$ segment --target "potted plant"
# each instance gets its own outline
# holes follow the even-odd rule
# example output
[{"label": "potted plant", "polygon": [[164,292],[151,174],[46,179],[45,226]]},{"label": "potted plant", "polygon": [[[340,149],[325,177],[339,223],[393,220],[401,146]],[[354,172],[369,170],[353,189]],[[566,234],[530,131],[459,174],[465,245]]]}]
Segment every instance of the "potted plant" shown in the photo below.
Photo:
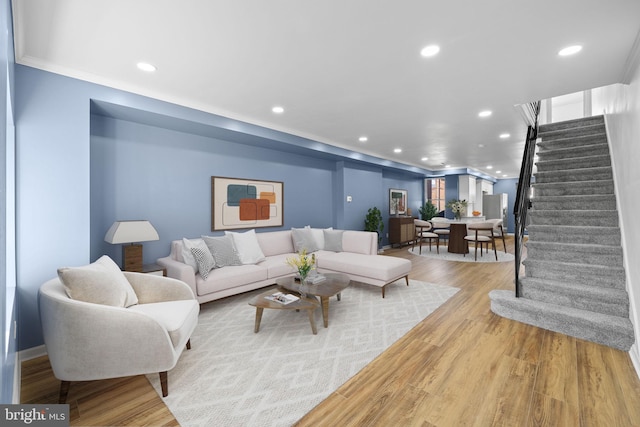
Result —
[{"label": "potted plant", "polygon": [[377,207],[369,208],[367,214],[365,218],[365,231],[369,231],[378,233],[378,240],[380,244],[382,240],[382,233],[384,229],[384,224],[381,212]]},{"label": "potted plant", "polygon": [[427,201],[423,206],[419,208],[420,216],[421,214],[421,219],[427,221],[431,220],[437,213],[437,208],[431,201]]}]

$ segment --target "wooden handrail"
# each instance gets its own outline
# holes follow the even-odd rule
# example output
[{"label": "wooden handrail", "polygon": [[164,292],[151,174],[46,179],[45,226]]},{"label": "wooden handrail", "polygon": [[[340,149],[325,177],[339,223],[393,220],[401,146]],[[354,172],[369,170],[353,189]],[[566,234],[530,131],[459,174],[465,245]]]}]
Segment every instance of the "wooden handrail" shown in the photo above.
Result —
[{"label": "wooden handrail", "polygon": [[518,184],[516,198],[514,206],[515,228],[515,287],[516,297],[520,297],[521,293],[520,274],[519,276],[522,255],[523,239],[527,221],[527,213],[531,206],[531,182],[538,130],[538,118],[540,110],[540,101],[528,104],[526,110],[530,118],[529,122],[533,122],[528,128]]}]

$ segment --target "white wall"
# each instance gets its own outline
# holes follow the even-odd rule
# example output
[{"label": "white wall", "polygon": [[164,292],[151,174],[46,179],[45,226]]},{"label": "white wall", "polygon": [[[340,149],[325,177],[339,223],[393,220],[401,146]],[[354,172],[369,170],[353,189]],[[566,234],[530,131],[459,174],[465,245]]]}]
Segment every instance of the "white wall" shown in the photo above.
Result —
[{"label": "white wall", "polygon": [[637,215],[640,210],[640,197],[638,197],[640,185],[640,169],[637,164],[640,157],[640,68],[637,63],[630,85],[614,85],[593,91],[593,115],[605,113],[614,170],[618,205],[619,208],[627,278],[627,287],[629,292],[631,307],[631,319],[635,328],[636,342],[630,351],[636,370],[640,375],[640,348],[638,342],[640,338],[640,263],[636,262],[640,259],[640,222]]}]

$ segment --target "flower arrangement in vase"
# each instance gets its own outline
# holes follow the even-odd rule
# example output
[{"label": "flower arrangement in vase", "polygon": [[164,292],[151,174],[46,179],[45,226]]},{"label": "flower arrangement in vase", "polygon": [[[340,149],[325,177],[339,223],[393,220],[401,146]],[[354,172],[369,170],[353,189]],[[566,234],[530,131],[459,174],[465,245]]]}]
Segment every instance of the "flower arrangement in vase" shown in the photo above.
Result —
[{"label": "flower arrangement in vase", "polygon": [[465,212],[467,208],[467,201],[465,200],[452,199],[447,203],[446,207],[450,209],[454,214],[454,216],[456,220],[460,220],[463,212]]},{"label": "flower arrangement in vase", "polygon": [[306,249],[301,250],[297,257],[291,257],[286,259],[286,263],[296,269],[300,278],[300,284],[299,293],[302,298],[306,297],[306,293],[304,288],[307,277],[312,270],[315,269],[316,260],[315,258],[315,253],[310,256],[307,253]]}]

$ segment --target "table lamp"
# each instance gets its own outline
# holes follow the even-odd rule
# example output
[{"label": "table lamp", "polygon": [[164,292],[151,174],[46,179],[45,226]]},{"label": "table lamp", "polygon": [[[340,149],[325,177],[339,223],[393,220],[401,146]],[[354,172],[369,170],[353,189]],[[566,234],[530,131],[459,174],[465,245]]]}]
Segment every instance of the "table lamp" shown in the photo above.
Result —
[{"label": "table lamp", "polygon": [[129,220],[127,221],[115,221],[107,232],[104,240],[109,243],[114,244],[123,244],[123,270],[128,271],[141,272],[143,269],[143,250],[142,246],[139,242],[159,240],[159,236],[157,232],[150,222],[145,220]]}]

